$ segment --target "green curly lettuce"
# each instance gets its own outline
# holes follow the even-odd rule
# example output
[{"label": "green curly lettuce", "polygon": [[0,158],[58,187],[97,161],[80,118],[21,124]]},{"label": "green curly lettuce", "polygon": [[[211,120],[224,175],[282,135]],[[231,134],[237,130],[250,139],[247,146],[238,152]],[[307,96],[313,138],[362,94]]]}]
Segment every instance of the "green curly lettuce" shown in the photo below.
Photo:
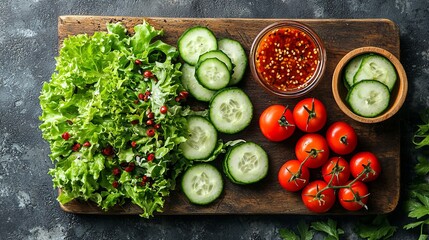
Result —
[{"label": "green curly lettuce", "polygon": [[[92,200],[103,209],[108,210],[113,206],[131,201],[142,209],[142,216],[148,218],[155,212],[161,212],[164,204],[164,199],[175,186],[176,177],[191,164],[181,154],[177,147],[188,137],[186,115],[193,113],[175,101],[175,97],[184,89],[180,82],[180,63],[176,63],[178,52],[176,48],[154,38],[163,35],[163,30],[157,30],[144,21],[143,23],[134,27],[134,33],[131,37],[124,26],[119,23],[107,24],[107,32],[97,32],[92,35],[82,34],[68,37],[64,42],[56,61],[56,68],[49,82],[44,83],[39,100],[42,110],[40,130],[44,139],[49,143],[51,151],[50,156],[55,166],[49,172],[53,179],[53,186],[62,189],[58,199],[62,205],[74,199]],[[154,122],[159,128],[146,125],[149,111],[154,114]],[[159,113],[162,106],[168,106],[168,114]],[[154,77],[144,77],[144,71],[151,71]],[[148,136],[147,129],[154,129],[154,136]],[[141,99],[141,95],[150,92],[146,100]],[[152,153],[154,158],[150,159]]]}]

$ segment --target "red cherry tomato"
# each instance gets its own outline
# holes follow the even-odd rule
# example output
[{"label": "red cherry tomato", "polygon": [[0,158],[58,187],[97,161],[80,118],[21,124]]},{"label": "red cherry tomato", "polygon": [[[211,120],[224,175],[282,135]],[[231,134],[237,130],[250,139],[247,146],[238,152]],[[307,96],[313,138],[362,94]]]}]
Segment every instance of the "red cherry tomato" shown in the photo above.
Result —
[{"label": "red cherry tomato", "polygon": [[259,125],[262,133],[265,137],[271,141],[277,142],[282,141],[288,138],[292,135],[295,130],[295,125],[292,113],[292,111],[286,107],[281,105],[272,105],[265,109],[262,113],[259,119]]},{"label": "red cherry tomato", "polygon": [[301,130],[305,132],[310,132],[308,133],[316,132],[323,128],[326,123],[327,119],[327,112],[325,107],[323,103],[319,100],[315,98],[307,98],[302,100],[296,104],[293,110],[293,116],[297,127]]},{"label": "red cherry tomato", "polygon": [[336,186],[345,185],[345,183],[349,180],[350,174],[350,167],[348,163],[344,158],[340,157],[331,157],[322,167],[322,174],[323,178],[327,183],[331,182],[331,185]]},{"label": "red cherry tomato", "polygon": [[307,167],[303,166],[299,169],[301,164],[302,163],[297,160],[289,160],[283,164],[278,173],[278,180],[280,184],[285,190],[293,192],[300,190],[305,186],[307,185],[309,181],[310,175],[309,171]]},{"label": "red cherry tomato", "polygon": [[[338,193],[338,197],[339,201],[343,208],[344,208],[350,211],[355,211],[359,210],[364,207],[367,208],[366,205],[368,198],[369,194],[367,186],[362,182],[361,181],[357,181],[352,184],[350,188],[341,188]],[[346,183],[349,184],[350,182]]]},{"label": "red cherry tomato", "polygon": [[359,178],[357,177],[363,173],[363,175],[358,179],[364,182],[368,182],[373,181],[378,178],[381,172],[381,167],[380,163],[378,159],[373,153],[369,152],[359,152],[352,157],[350,161],[350,165],[351,173],[354,178]]},{"label": "red cherry tomato", "polygon": [[334,191],[332,188],[328,188],[322,192],[319,192],[327,186],[327,182],[320,180],[316,180],[311,182],[302,190],[301,197],[304,204],[309,210],[314,212],[319,213],[327,212],[334,204],[336,199]]},{"label": "red cherry tomato", "polygon": [[357,145],[358,140],[357,135],[354,129],[350,125],[345,122],[340,121],[336,122],[329,126],[326,133],[326,138],[331,149],[334,152],[341,155],[345,155],[350,153],[354,151]]},{"label": "red cherry tomato", "polygon": [[305,161],[304,165],[310,168],[316,168],[320,167],[325,164],[329,157],[329,150],[328,143],[322,135],[314,133],[310,133],[301,137],[297,142],[295,148],[295,153],[298,160],[302,162]]}]

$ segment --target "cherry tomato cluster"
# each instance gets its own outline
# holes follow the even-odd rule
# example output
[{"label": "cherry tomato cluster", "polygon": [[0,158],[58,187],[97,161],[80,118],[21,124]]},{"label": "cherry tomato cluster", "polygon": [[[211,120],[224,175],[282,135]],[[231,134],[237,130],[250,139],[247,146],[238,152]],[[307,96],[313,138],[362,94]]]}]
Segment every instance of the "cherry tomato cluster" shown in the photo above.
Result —
[{"label": "cherry tomato cluster", "polygon": [[[287,191],[296,192],[302,190],[301,197],[304,204],[310,211],[320,213],[329,211],[334,204],[337,198],[342,207],[350,211],[355,211],[366,207],[369,194],[366,182],[374,181],[380,175],[381,167],[376,156],[370,152],[361,152],[353,154],[349,163],[343,156],[353,153],[357,146],[358,138],[354,128],[342,121],[335,122],[327,128],[325,135],[318,133],[325,125],[327,121],[327,113],[326,108],[322,102],[315,98],[306,98],[297,103],[293,110],[281,105],[273,105],[267,108],[261,115],[259,120],[261,131],[265,137],[271,141],[279,142],[289,138],[294,132],[296,127],[305,133],[297,142],[295,146],[295,159],[288,160],[282,165],[278,173],[278,179],[281,186]],[[320,169],[323,179],[318,179],[310,182],[310,169]]]}]

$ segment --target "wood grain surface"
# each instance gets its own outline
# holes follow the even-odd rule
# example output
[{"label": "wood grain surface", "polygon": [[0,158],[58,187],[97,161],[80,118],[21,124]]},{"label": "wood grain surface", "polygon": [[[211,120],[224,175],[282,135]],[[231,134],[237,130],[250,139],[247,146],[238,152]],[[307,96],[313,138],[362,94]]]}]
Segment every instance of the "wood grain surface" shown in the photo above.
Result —
[{"label": "wood grain surface", "polygon": [[[337,64],[344,55],[355,48],[366,46],[373,46],[386,49],[399,58],[400,50],[399,30],[395,23],[385,19],[294,19],[309,25],[319,34],[327,50],[327,67],[321,83],[305,97],[315,97],[324,102],[328,110],[328,125],[339,120],[348,122],[356,129],[359,139],[357,151],[372,151],[378,156],[382,166],[382,172],[378,180],[369,184],[370,195],[368,204],[369,210],[351,213],[344,210],[337,203],[328,214],[374,214],[393,212],[398,203],[400,190],[400,124],[398,114],[384,122],[375,124],[367,124],[356,122],[341,112],[334,100],[331,88],[332,74]],[[292,107],[302,98],[289,100],[278,98],[262,90],[252,78],[248,69],[244,79],[239,85],[248,93],[254,105],[254,116],[250,126],[238,134],[228,136],[220,135],[226,141],[240,138],[259,143],[267,152],[270,158],[269,175],[257,184],[246,186],[236,185],[225,179],[224,192],[218,200],[209,206],[198,206],[190,204],[180,190],[173,191],[170,197],[166,199],[164,211],[159,214],[174,215],[235,214],[313,214],[302,205],[300,193],[290,193],[283,190],[277,182],[277,173],[281,165],[287,160],[295,158],[294,145],[303,132],[296,131],[293,137],[281,143],[272,143],[265,139],[260,132],[258,124],[258,117],[265,108],[272,104],[283,104]],[[158,29],[164,29],[163,41],[176,46],[178,37],[189,27],[197,25],[208,26],[218,38],[227,37],[240,41],[248,54],[254,38],[267,25],[284,19],[204,19],[182,18],[90,16],[60,16],[58,22],[58,35],[60,44],[66,36],[84,33],[91,34],[96,31],[106,31],[105,23],[121,21],[132,32],[133,26],[145,20]],[[115,207],[107,212],[100,210],[94,203],[75,200],[60,207],[67,212],[86,214],[138,214],[142,211],[132,203]],[[312,171],[312,179],[320,178],[320,171]],[[213,164],[219,167],[222,159],[216,160]],[[319,132],[324,135],[327,126]],[[350,159],[351,155],[344,158]]]}]

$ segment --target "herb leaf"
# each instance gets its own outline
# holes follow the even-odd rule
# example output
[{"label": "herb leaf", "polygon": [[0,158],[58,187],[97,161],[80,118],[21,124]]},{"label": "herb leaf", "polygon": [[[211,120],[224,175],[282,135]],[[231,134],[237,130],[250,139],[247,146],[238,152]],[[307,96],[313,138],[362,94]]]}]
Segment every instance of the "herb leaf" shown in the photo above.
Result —
[{"label": "herb leaf", "polygon": [[293,231],[289,229],[285,229],[285,228],[279,230],[280,237],[283,239],[288,240],[312,240],[314,235],[314,231],[310,229],[309,225],[304,222],[305,221],[300,221],[297,227],[297,228],[299,235],[297,234]]},{"label": "herb leaf", "polygon": [[323,232],[327,234],[328,235],[326,239],[333,239],[338,240],[340,239],[340,235],[344,234],[344,232],[341,228],[337,228],[337,222],[331,219],[328,219],[327,222],[320,221],[311,223],[311,228],[317,231]]},{"label": "herb leaf", "polygon": [[429,236],[429,235],[423,234],[420,235],[418,240],[427,240]]},{"label": "herb leaf", "polygon": [[391,226],[386,216],[384,215],[379,215],[370,221],[368,222],[360,220],[355,230],[359,237],[370,240],[388,239],[393,236],[393,235],[396,231],[397,227],[393,226]]},{"label": "herb leaf", "polygon": [[282,239],[287,240],[300,240],[299,236],[294,232],[288,229],[284,228],[280,229],[279,230],[279,234]]},{"label": "herb leaf", "polygon": [[300,221],[297,227],[298,231],[300,235],[300,239],[303,240],[312,240],[314,235],[314,231],[310,229],[309,225],[304,222],[305,221]]},{"label": "herb leaf", "polygon": [[417,125],[418,129],[415,134],[412,141],[416,146],[417,149],[429,145],[429,109],[428,109],[420,115],[423,122],[423,124],[419,125]]},{"label": "herb leaf", "polygon": [[418,175],[425,175],[429,173],[429,160],[422,156],[420,156],[417,158],[418,162],[415,167],[415,170]]}]

